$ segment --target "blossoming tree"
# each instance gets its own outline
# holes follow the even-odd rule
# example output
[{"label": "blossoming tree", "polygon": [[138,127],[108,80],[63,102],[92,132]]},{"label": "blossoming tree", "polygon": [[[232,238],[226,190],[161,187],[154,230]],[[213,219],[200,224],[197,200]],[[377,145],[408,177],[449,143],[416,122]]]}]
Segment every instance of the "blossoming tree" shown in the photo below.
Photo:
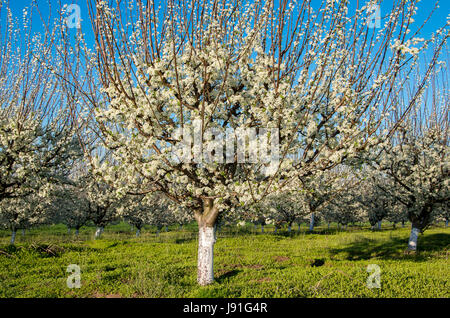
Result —
[{"label": "blossoming tree", "polygon": [[[412,223],[410,239],[408,245],[408,251],[416,252],[418,235],[426,229],[440,209],[450,200],[450,158],[448,141],[449,129],[449,99],[450,93],[448,89],[447,76],[441,74],[447,74],[447,70],[444,66],[433,78],[430,85],[422,97],[423,102],[410,113],[405,124],[401,125],[392,138],[385,142],[379,160],[374,160],[373,164],[377,170],[391,181],[385,185],[377,184],[378,187],[404,205],[409,219]],[[430,99],[432,103],[428,106]]]},{"label": "blossoming tree", "polygon": [[117,166],[98,165],[96,173],[109,178],[119,192],[131,192],[137,187],[136,179],[149,192],[157,191],[191,211],[199,225],[198,270],[198,283],[205,286],[213,281],[213,249],[215,241],[214,227],[219,216],[232,211],[238,204],[249,205],[276,191],[290,190],[298,178],[326,171],[383,140],[386,136],[378,129],[396,101],[393,93],[403,84],[398,74],[414,67],[415,55],[423,48],[409,28],[416,9],[412,3],[398,2],[387,14],[384,25],[378,29],[370,27],[366,6],[350,14],[348,1],[327,1],[320,10],[314,9],[310,1],[284,1],[277,5],[270,1],[219,2],[195,0],[189,3],[169,1],[158,9],[152,1],[132,6],[125,6],[119,2],[93,1],[89,7],[96,44],[93,50],[84,44],[86,61],[97,74],[90,79],[102,88],[103,99],[88,98],[90,92],[81,84],[74,82],[93,110],[105,148],[110,149]]},{"label": "blossoming tree", "polygon": [[19,197],[9,198],[0,201],[0,227],[6,228],[11,230],[11,238],[10,243],[14,244],[15,242],[17,230],[21,229],[24,230],[34,226],[43,224],[51,221],[50,215],[48,213],[49,201],[44,197],[37,195],[28,195]]},{"label": "blossoming tree", "polygon": [[68,114],[68,110],[65,106],[69,94],[50,68],[43,65],[41,59],[48,60],[48,65],[57,68],[61,66],[61,60],[53,57],[51,47],[51,38],[54,34],[43,35],[39,33],[33,33],[31,19],[25,14],[22,20],[13,17],[10,9],[5,5],[0,8],[6,10],[6,15],[1,9],[2,24],[5,28],[0,35],[0,44],[2,48],[0,56],[0,202],[6,199],[17,198],[48,192],[49,183],[61,183],[68,174],[70,163],[81,155],[78,142],[74,135],[72,118]]}]

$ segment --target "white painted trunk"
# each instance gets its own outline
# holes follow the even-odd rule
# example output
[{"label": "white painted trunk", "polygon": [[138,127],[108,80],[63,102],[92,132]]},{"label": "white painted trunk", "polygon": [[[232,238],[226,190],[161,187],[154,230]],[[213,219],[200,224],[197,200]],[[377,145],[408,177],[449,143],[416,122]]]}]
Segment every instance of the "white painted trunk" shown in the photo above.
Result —
[{"label": "white painted trunk", "polygon": [[310,225],[309,230],[312,231],[313,231],[314,227],[314,217],[315,217],[314,213],[311,214]]},{"label": "white painted trunk", "polygon": [[14,245],[16,236],[16,232],[14,229],[12,232],[11,239],[10,241],[11,245]]},{"label": "white painted trunk", "polygon": [[97,227],[94,237],[95,239],[99,238],[103,231],[103,227]]},{"label": "white painted trunk", "polygon": [[199,227],[199,235],[198,258],[198,273],[197,280],[200,286],[204,286],[213,283],[214,279],[213,267],[213,263],[214,245],[216,240],[215,233],[215,229],[212,227]]},{"label": "white painted trunk", "polygon": [[417,249],[417,242],[420,231],[418,228],[412,227],[408,245],[408,250],[412,251],[416,251]]},{"label": "white painted trunk", "polygon": [[140,235],[140,229],[137,229],[136,232],[136,237],[139,237]]}]

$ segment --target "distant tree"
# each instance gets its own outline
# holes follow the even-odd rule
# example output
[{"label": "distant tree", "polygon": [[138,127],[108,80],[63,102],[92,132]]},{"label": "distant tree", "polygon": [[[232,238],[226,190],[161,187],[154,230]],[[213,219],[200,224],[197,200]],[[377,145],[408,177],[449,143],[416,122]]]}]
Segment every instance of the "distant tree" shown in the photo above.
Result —
[{"label": "distant tree", "polygon": [[58,223],[62,223],[66,225],[69,233],[71,229],[75,229],[75,235],[78,235],[81,227],[85,225],[89,220],[89,202],[84,189],[79,187],[79,185],[75,181],[74,184],[62,186],[53,191],[50,197],[51,203],[50,207],[53,221]]},{"label": "distant tree", "polygon": [[28,229],[33,226],[39,225],[50,222],[48,211],[49,202],[44,197],[40,197],[37,195],[29,195],[16,198],[8,198],[0,201],[0,227],[6,228],[11,230],[11,238],[10,243],[14,244],[15,242],[17,230],[21,229],[23,230]]},{"label": "distant tree", "polygon": [[[72,118],[67,107],[67,101],[71,95],[49,67],[57,68],[61,66],[60,56],[53,55],[51,41],[57,28],[51,29],[52,34],[46,36],[32,31],[32,18],[25,13],[22,20],[14,18],[9,7],[2,2],[0,6],[1,25],[5,28],[0,33],[0,58],[0,200],[28,197],[26,199],[14,201],[22,203],[32,201],[37,192],[48,192],[48,183],[63,183],[73,161],[82,155],[75,133]],[[48,61],[44,66],[42,60]]]}]

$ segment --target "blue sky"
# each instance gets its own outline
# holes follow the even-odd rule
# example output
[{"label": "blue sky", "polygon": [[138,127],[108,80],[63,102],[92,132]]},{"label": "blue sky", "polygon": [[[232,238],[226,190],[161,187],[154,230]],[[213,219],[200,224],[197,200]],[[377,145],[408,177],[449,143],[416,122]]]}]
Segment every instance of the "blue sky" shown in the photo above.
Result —
[{"label": "blue sky", "polygon": [[[89,36],[91,29],[86,1],[87,0],[9,0],[11,9],[13,10],[13,14],[20,17],[24,8],[28,6],[34,1],[38,4],[39,9],[44,19],[48,18],[50,12],[52,12],[54,17],[59,13],[59,4],[78,4],[81,9],[81,13],[83,21],[82,26],[83,31]],[[430,21],[422,31],[420,37],[427,37],[437,28],[445,24],[447,16],[450,14],[450,0],[440,0],[439,2],[440,7],[433,15]],[[436,0],[422,0],[418,5],[419,10],[415,20],[417,25],[426,18],[434,6]],[[387,14],[392,6],[393,0],[384,0],[381,5],[381,15],[382,17]],[[350,11],[355,8],[357,3],[361,6],[366,1],[362,0],[350,0]],[[322,0],[313,0],[312,2],[314,7],[318,8]],[[40,21],[35,21],[34,25],[36,30],[40,27]],[[51,6],[50,10],[49,2]]]}]

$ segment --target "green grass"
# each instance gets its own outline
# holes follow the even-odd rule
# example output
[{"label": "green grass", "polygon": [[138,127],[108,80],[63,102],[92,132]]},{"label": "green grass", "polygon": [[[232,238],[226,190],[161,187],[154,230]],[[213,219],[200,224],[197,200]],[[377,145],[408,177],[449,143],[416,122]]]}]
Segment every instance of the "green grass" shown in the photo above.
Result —
[{"label": "green grass", "polygon": [[[196,282],[197,235],[195,223],[179,231],[176,226],[156,237],[155,228],[146,228],[140,238],[136,238],[128,225],[122,223],[107,227],[101,240],[92,240],[95,229],[91,227],[83,228],[78,238],[69,234],[63,225],[48,226],[28,231],[24,237],[18,232],[15,246],[8,245],[10,232],[0,230],[0,297],[340,297],[450,297],[448,249],[450,244],[450,228],[433,227],[419,237],[419,252],[415,255],[404,254],[409,234],[408,228],[384,228],[380,231],[371,231],[366,228],[349,227],[348,231],[338,231],[334,229],[318,228],[313,234],[305,232],[305,226],[300,232],[272,234],[270,227],[266,227],[266,234],[254,233],[252,227],[238,229],[224,228],[219,232],[214,259],[215,283],[206,287],[199,287]],[[78,264],[81,269],[81,289],[69,289],[65,283],[69,275],[66,271],[68,264]],[[369,289],[365,283],[370,274],[366,271],[368,264],[377,264],[381,269],[381,289]]]}]

